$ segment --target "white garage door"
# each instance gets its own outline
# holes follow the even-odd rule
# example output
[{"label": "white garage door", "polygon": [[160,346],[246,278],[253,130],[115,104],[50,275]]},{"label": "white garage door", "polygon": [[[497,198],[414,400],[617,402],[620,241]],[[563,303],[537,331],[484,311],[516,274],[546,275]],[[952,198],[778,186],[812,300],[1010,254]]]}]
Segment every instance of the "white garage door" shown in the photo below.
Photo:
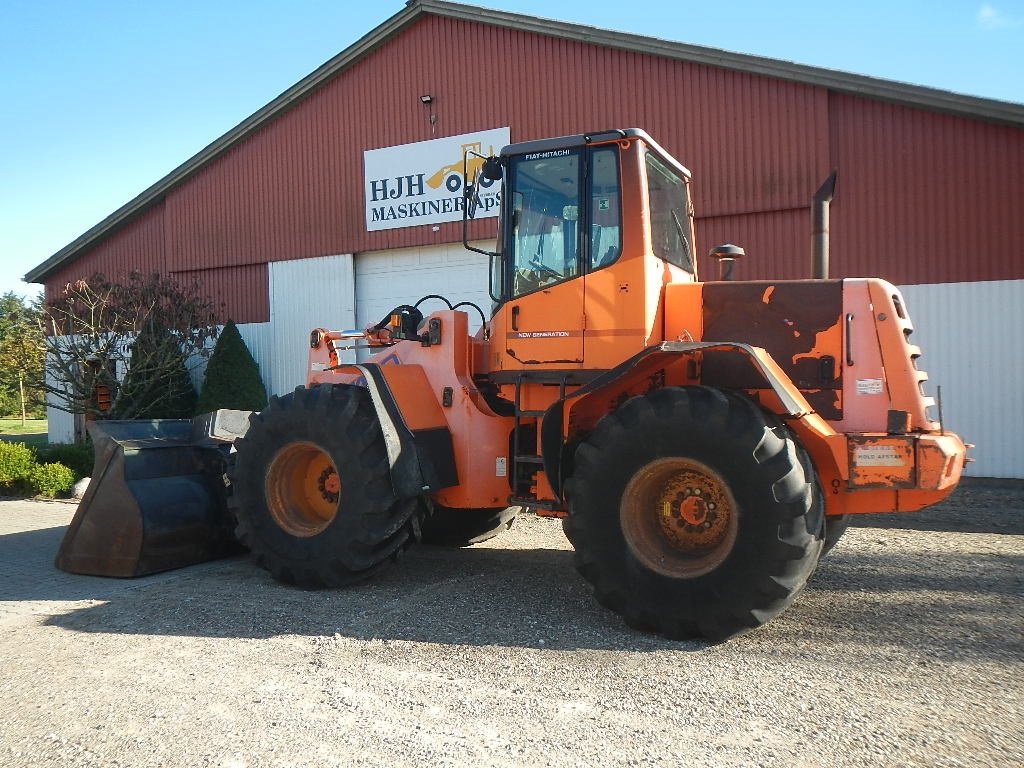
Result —
[{"label": "white garage door", "polygon": [[[361,328],[380,320],[398,304],[414,304],[422,297],[429,294],[440,294],[452,302],[470,301],[478,305],[489,318],[492,303],[488,292],[488,260],[486,256],[466,250],[460,243],[436,246],[362,253],[355,256],[356,312],[357,326]],[[444,308],[444,303],[431,299],[420,307],[425,315]],[[479,316],[469,307],[470,327],[472,333],[480,326]],[[474,244],[482,248],[493,248],[493,243]]]}]

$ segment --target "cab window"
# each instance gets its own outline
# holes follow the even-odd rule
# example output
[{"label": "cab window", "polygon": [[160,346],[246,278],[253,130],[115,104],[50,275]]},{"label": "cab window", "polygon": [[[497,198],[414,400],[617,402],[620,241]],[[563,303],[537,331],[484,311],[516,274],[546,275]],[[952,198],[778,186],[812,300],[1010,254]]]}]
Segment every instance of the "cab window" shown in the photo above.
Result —
[{"label": "cab window", "polygon": [[689,272],[694,272],[691,246],[689,240],[689,205],[686,185],[683,179],[652,154],[648,152],[646,160],[651,227],[651,241],[654,255]]},{"label": "cab window", "polygon": [[506,204],[511,205],[509,271],[512,297],[523,295],[555,283],[575,277],[578,273],[578,253],[580,214],[580,153],[575,150],[559,150],[522,156],[515,161],[512,172],[512,192]]},{"label": "cab window", "polygon": [[614,146],[594,149],[591,156],[590,183],[590,225],[589,258],[591,271],[604,267],[616,261],[621,253],[621,216],[618,159],[618,151]]}]

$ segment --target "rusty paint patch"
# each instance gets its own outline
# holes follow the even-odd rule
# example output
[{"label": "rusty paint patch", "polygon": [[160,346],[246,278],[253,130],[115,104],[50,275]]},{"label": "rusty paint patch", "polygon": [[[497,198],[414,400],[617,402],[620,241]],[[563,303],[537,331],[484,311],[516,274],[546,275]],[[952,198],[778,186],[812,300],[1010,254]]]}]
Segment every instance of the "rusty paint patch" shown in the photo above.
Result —
[{"label": "rusty paint patch", "polygon": [[[767,350],[822,417],[832,420],[842,419],[842,349],[842,281],[810,281],[707,283],[704,287],[704,341],[738,341],[762,347]],[[734,356],[721,355],[705,360],[704,380],[724,386],[746,389],[762,388],[763,384],[746,361]]]}]

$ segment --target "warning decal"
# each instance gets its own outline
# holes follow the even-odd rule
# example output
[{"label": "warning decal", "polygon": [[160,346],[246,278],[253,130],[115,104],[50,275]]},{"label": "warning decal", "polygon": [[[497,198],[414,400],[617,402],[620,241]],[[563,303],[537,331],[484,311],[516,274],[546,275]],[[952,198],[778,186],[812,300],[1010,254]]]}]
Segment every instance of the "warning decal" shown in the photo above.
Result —
[{"label": "warning decal", "polygon": [[854,464],[859,467],[903,467],[907,463],[896,446],[888,445],[864,445],[854,447]]},{"label": "warning decal", "polygon": [[883,383],[883,379],[856,379],[856,393],[859,395],[875,395],[882,394],[884,390]]}]

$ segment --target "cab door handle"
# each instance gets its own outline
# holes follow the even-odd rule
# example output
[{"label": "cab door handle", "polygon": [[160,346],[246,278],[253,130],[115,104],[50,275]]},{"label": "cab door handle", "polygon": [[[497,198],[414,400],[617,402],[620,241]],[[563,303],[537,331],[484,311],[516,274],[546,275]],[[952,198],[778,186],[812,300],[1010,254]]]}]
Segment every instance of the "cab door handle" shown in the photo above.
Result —
[{"label": "cab door handle", "polygon": [[511,327],[513,331],[518,331],[518,318],[520,311],[520,306],[516,305],[511,308]]}]

